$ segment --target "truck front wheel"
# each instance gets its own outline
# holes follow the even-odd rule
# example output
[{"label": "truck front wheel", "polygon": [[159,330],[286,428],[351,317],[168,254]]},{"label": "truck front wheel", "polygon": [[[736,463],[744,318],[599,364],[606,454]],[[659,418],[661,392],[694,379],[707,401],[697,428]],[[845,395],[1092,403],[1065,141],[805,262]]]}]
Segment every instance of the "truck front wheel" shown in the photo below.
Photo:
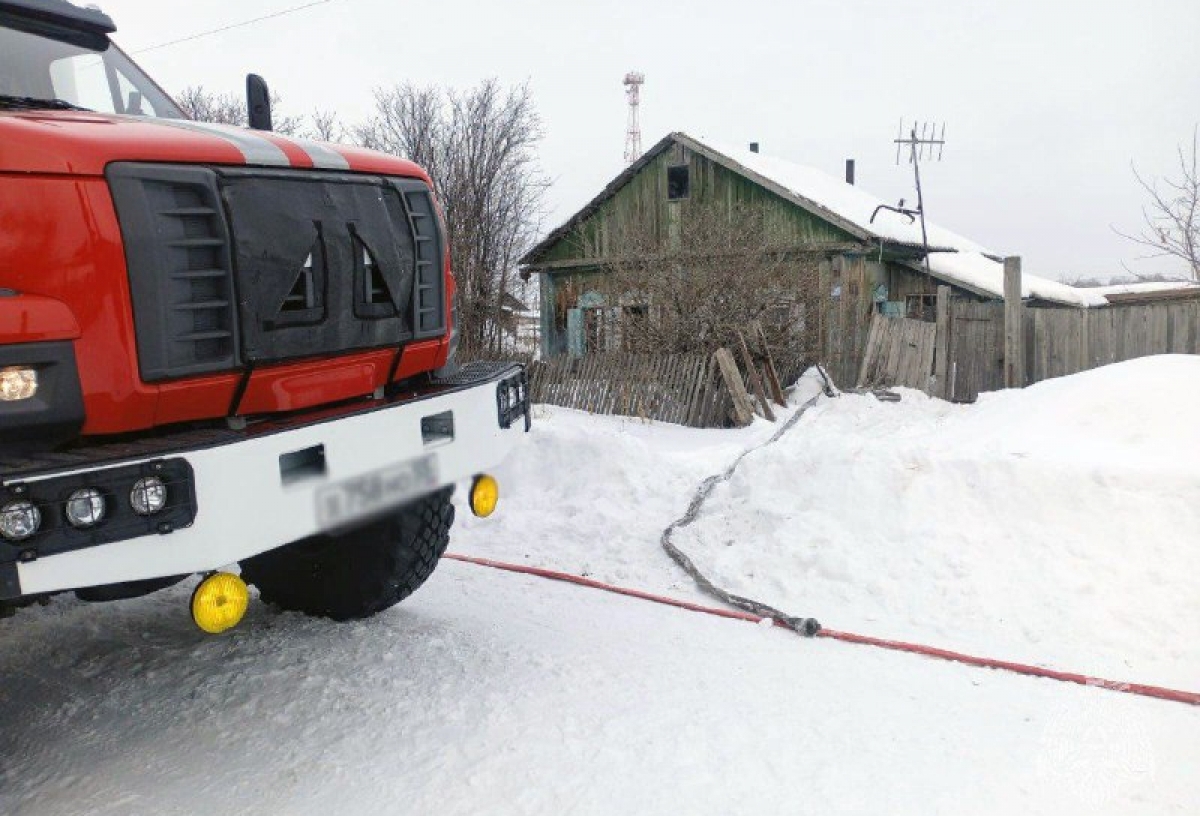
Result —
[{"label": "truck front wheel", "polygon": [[455,510],[450,500],[454,488],[448,487],[410,503],[382,517],[343,532],[313,536],[252,557],[240,563],[245,581],[258,587],[263,601],[281,608],[340,621],[367,618],[398,603],[419,588],[429,578],[447,545]]}]

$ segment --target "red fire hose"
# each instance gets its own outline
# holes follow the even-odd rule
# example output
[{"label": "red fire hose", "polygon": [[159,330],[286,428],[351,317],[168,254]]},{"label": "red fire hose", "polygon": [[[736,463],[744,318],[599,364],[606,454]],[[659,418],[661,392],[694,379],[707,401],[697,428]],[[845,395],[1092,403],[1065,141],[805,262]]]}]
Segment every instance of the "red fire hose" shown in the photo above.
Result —
[{"label": "red fire hose", "polygon": [[[1200,693],[1136,683],[1127,683],[998,659],[981,657],[925,645],[885,639],[828,629],[820,628],[812,635],[849,643],[860,644],[895,651],[907,652],[978,667],[996,669],[1029,676],[1039,677],[1193,705],[1200,705]],[[795,622],[746,612],[701,605],[639,590],[626,588],[567,573],[447,552],[445,558],[510,572],[529,575],[565,582],[700,613],[758,623],[769,619],[774,626],[796,630]]]}]

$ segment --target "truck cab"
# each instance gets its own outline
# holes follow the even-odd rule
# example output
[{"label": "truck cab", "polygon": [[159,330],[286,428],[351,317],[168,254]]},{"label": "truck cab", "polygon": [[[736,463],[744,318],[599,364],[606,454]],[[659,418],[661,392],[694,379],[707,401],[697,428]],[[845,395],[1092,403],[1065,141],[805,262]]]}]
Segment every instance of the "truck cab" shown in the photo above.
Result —
[{"label": "truck cab", "polygon": [[[455,284],[433,184],[421,167],[391,155],[242,128],[189,121],[168,95],[110,40],[116,26],[103,13],[59,0],[0,0],[0,604],[10,607],[68,589],[93,599],[125,597],[238,562],[265,598],[281,606],[342,619],[374,613],[419,586],[440,556],[454,516],[449,493],[461,481],[494,507],[495,482],[486,476],[529,427],[524,369],[505,363],[453,366]],[[404,575],[381,575],[399,558]],[[415,555],[412,539],[429,539]],[[321,581],[343,581],[336,592]]]}]

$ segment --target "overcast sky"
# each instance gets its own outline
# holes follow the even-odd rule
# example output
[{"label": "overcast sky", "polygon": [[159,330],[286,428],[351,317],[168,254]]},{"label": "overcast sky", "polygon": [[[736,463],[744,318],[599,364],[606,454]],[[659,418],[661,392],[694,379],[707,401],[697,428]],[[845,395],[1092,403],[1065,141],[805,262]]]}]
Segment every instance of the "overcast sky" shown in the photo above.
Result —
[{"label": "overcast sky", "polygon": [[[1181,264],[1138,262],[1141,252],[1112,229],[1137,230],[1143,198],[1129,167],[1132,160],[1147,175],[1170,173],[1176,145],[1188,140],[1200,117],[1200,2],[1196,0],[795,0],[791,2],[602,2],[523,0],[508,2],[331,0],[295,13],[135,56],[170,92],[191,85],[241,93],[246,71],[264,74],[290,114],[330,108],[351,122],[370,114],[372,88],[405,81],[465,87],[489,76],[507,83],[529,82],[545,125],[542,164],[552,180],[546,230],[568,217],[622,169],[626,110],[621,78],[629,69],[645,72],[641,123],[646,148],[672,129],[725,142],[760,141],[764,152],[841,175],[845,158],[857,159],[859,185],[888,199],[914,198],[910,168],[895,166],[893,141],[901,118],[945,121],[948,142],[942,162],[923,169],[928,217],[1002,254],[1021,254],[1027,271],[1060,278],[1122,274],[1122,262],[1142,271],[1182,271]],[[132,51],[302,4],[306,0],[101,0],[118,25],[117,41]]]}]

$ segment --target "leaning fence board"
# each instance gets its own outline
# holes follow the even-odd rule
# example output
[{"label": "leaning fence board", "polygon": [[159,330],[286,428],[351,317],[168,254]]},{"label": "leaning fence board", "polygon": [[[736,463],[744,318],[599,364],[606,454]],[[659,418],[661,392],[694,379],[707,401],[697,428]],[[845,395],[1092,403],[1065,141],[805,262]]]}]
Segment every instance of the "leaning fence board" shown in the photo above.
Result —
[{"label": "leaning fence board", "polygon": [[921,389],[927,388],[932,375],[936,328],[935,324],[906,318],[890,318],[875,314],[869,334],[858,381],[859,387],[900,386]]}]

